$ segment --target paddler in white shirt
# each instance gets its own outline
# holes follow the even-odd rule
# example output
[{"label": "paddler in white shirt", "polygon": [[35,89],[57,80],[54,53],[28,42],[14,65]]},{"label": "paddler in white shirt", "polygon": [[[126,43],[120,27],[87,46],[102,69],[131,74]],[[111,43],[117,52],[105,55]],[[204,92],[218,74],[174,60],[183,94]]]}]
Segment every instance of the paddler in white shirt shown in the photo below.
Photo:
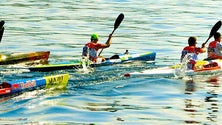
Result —
[{"label": "paddler in white shirt", "polygon": [[193,36],[191,37],[189,37],[188,42],[189,46],[184,47],[184,48],[181,53],[181,62],[182,62],[184,57],[186,57],[184,56],[188,54],[192,55],[190,57],[190,59],[188,63],[188,69],[192,69],[195,67],[193,67],[198,59],[197,57],[199,53],[203,53],[206,52],[205,44],[203,42],[201,49],[200,47],[196,47],[197,41],[196,43],[197,39],[197,38]]}]

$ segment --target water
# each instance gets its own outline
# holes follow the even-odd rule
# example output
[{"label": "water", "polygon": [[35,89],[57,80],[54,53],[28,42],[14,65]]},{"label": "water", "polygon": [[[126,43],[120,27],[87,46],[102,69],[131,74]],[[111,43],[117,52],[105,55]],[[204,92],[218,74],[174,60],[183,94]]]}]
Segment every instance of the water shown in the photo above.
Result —
[{"label": "water", "polygon": [[[89,41],[90,35],[95,32],[100,35],[100,42],[104,44],[113,29],[113,24],[119,13],[124,13],[125,17],[122,23],[115,32],[110,48],[104,50],[102,54],[105,56],[110,56],[116,53],[122,53],[126,50],[139,52],[148,51],[153,51],[157,52],[156,65],[162,66],[175,64],[179,62],[181,49],[187,44],[187,40],[189,36],[197,36],[198,46],[205,42],[208,37],[212,27],[220,18],[222,14],[221,9],[222,3],[218,0],[187,1],[175,0],[147,0],[143,1],[129,0],[83,0],[79,1],[67,0],[61,2],[58,0],[40,0],[36,1],[30,0],[0,0],[0,16],[1,20],[5,20],[5,30],[1,45],[1,53],[14,52],[21,52],[47,50],[51,50],[50,62],[55,62],[69,60],[80,57],[83,45]],[[124,78],[123,74],[129,71],[135,71],[150,67],[149,64],[128,64],[124,65],[110,66],[96,68],[92,73],[84,74],[71,70],[46,73],[38,72],[34,73],[14,71],[12,72],[5,72],[1,74],[1,81],[63,73],[70,73],[71,77],[68,85],[67,90],[61,91],[50,92],[46,90],[39,90],[25,93],[21,95],[10,98],[1,99],[0,106],[0,123],[19,124],[53,124],[57,123],[66,124],[142,124],[160,124],[164,125],[169,124],[221,124],[222,106],[221,93],[221,76],[217,76],[217,80],[209,81],[209,78],[197,77],[193,81],[188,78],[184,79],[166,78]],[[206,57],[206,54],[201,54],[200,58]]]}]

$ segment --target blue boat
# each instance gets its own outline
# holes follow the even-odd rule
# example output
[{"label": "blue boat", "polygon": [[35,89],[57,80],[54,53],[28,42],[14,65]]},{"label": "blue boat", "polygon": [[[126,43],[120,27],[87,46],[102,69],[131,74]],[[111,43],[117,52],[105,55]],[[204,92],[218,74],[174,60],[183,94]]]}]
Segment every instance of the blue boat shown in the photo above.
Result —
[{"label": "blue boat", "polygon": [[58,75],[54,75],[41,77],[35,78],[28,78],[14,81],[2,82],[0,85],[0,96],[11,95],[17,93],[23,92],[24,91],[33,90],[39,88],[47,88],[45,89],[52,88],[66,88],[66,87],[68,83],[69,78],[69,74],[60,74]]}]

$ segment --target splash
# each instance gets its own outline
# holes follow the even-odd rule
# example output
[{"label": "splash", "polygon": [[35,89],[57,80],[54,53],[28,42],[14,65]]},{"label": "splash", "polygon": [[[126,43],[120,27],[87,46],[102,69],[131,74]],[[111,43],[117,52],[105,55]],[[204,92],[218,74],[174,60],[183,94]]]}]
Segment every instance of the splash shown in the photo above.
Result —
[{"label": "splash", "polygon": [[91,62],[87,57],[84,57],[80,58],[81,63],[82,67],[83,68],[79,68],[78,71],[79,73],[86,74],[94,71],[95,70],[91,67],[90,66]]},{"label": "splash", "polygon": [[176,67],[175,70],[174,74],[176,78],[182,78],[186,76],[186,72],[188,68],[188,66],[187,65],[191,58],[192,58],[193,54],[186,54],[181,63],[179,67],[178,65],[177,69]]}]

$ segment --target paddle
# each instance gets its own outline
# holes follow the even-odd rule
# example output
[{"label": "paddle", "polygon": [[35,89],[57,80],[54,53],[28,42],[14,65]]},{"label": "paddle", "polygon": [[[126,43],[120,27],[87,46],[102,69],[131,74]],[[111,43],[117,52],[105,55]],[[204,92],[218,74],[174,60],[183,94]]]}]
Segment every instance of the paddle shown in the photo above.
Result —
[{"label": "paddle", "polygon": [[212,28],[208,38],[204,44],[206,44],[211,37],[220,29],[221,25],[221,21],[218,21]]},{"label": "paddle", "polygon": [[[114,28],[111,34],[112,35],[116,29],[117,29],[124,18],[124,14],[122,13],[121,12],[115,21],[114,26]],[[100,56],[101,52],[102,54],[103,49],[102,49],[99,54],[98,56]]]},{"label": "paddle", "polygon": [[0,23],[0,43],[2,38],[3,37],[4,27],[3,26],[5,22],[2,20]]}]

